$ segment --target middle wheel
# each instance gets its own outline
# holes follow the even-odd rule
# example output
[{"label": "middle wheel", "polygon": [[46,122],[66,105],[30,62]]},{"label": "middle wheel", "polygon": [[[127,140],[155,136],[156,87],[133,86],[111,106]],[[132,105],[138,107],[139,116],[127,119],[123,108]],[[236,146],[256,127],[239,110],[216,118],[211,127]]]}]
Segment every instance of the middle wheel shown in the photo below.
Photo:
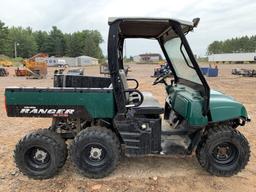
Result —
[{"label": "middle wheel", "polygon": [[75,138],[70,148],[71,158],[77,167],[82,171],[84,175],[90,178],[101,178],[106,176],[110,174],[115,168],[120,158],[121,150],[119,139],[117,137],[112,131],[106,128],[102,127],[90,127],[81,131]]}]

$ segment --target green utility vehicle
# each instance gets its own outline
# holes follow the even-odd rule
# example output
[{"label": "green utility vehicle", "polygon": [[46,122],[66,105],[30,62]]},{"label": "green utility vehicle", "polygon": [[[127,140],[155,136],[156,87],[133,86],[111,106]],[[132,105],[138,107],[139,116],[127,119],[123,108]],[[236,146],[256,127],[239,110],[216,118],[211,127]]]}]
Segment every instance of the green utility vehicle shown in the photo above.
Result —
[{"label": "green utility vehicle", "polygon": [[[163,156],[168,155],[191,155],[194,151],[201,166],[213,175],[222,176],[232,176],[244,168],[249,160],[250,150],[247,139],[236,129],[240,126],[244,126],[250,119],[244,106],[233,98],[216,91],[210,89],[196,61],[185,36],[197,26],[199,18],[194,19],[193,22],[164,18],[109,18],[108,61],[110,77],[100,77],[65,75],[56,75],[54,81],[54,88],[30,88],[8,87],[5,91],[7,115],[11,117],[29,117],[52,118],[52,123],[49,129],[41,129],[30,133],[20,140],[16,146],[14,156],[17,167],[27,176],[37,179],[50,178],[64,165],[67,155],[66,139],[73,139],[70,148],[70,157],[78,169],[82,171],[85,176],[92,178],[102,178],[111,173],[117,165],[122,153],[128,156],[155,155]],[[140,38],[155,39],[159,43],[173,76],[173,80],[168,80],[169,74],[164,74],[156,78],[152,85],[164,84],[167,95],[164,106],[160,105],[150,92],[140,92],[139,83],[136,79],[129,79],[125,76],[123,61],[123,47],[125,38]],[[136,85],[132,88],[127,86],[130,80]]]}]

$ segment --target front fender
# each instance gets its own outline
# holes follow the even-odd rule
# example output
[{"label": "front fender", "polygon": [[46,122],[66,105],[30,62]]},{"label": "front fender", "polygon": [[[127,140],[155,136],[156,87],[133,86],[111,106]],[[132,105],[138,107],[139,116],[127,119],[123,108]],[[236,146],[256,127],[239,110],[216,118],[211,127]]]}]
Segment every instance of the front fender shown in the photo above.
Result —
[{"label": "front fender", "polygon": [[210,101],[210,110],[211,114],[212,122],[226,121],[227,120],[239,118],[244,118],[245,120],[249,120],[249,115],[248,117],[247,111],[243,104],[233,99],[232,97],[226,96],[218,92],[214,92],[214,94],[211,94]]}]

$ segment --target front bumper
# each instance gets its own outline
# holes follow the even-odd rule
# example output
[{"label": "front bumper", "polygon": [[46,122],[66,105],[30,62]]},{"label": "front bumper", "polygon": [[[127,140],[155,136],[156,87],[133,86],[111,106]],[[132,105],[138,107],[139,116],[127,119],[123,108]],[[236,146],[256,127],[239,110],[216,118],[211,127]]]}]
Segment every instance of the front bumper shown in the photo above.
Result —
[{"label": "front bumper", "polygon": [[251,122],[251,118],[248,114],[246,120],[247,122]]}]

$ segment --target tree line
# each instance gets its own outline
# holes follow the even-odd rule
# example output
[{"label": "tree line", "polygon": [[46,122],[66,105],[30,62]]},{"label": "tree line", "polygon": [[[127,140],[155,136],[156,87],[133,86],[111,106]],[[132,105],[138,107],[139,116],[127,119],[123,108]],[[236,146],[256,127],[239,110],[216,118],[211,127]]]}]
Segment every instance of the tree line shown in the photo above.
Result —
[{"label": "tree line", "polygon": [[72,33],[64,33],[59,29],[55,26],[53,26],[50,32],[43,31],[41,30],[37,31],[33,31],[30,27],[25,28],[19,27],[7,27],[0,19],[0,54],[6,55],[10,57],[14,57],[15,51],[15,45],[16,43],[17,55],[19,57],[28,58],[37,53],[41,52],[49,54],[49,56],[65,56],[76,57],[81,55],[85,55],[93,57],[100,59],[104,57],[101,49],[99,45],[104,41],[100,33],[96,30],[84,30]]},{"label": "tree line", "polygon": [[213,54],[228,53],[234,53],[251,52],[255,52],[256,50],[256,35],[248,37],[249,36],[243,36],[239,38],[238,37],[236,38],[229,39],[222,41],[215,41],[208,46],[207,50],[207,54],[209,55]]}]

